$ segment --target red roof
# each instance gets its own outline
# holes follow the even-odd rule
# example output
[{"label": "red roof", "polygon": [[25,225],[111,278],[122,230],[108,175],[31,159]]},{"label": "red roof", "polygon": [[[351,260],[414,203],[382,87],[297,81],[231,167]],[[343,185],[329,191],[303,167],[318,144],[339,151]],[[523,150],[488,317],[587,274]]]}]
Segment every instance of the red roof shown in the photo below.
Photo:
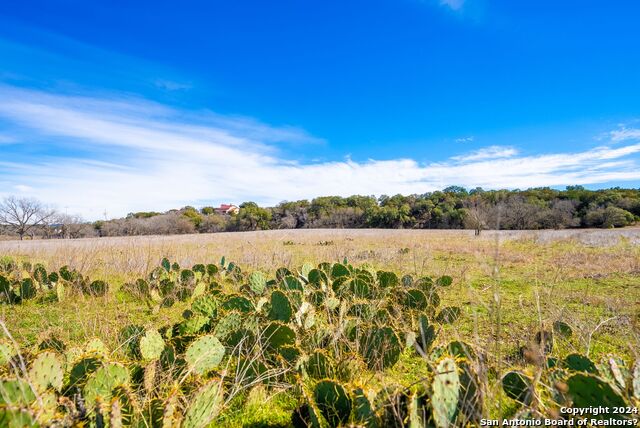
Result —
[{"label": "red roof", "polygon": [[227,210],[233,207],[233,205],[229,204],[221,204],[220,207],[221,210]]}]

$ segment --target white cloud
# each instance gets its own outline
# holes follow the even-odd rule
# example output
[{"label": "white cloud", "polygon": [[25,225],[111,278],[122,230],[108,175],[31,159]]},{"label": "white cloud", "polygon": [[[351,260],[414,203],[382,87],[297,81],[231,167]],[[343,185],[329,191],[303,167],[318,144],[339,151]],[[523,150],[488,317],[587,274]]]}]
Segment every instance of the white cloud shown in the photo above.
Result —
[{"label": "white cloud", "polygon": [[475,138],[473,137],[475,136],[469,136],[465,137],[456,138],[455,141],[455,142],[460,143],[473,142]]},{"label": "white cloud", "polygon": [[440,4],[448,7],[455,11],[459,10],[464,6],[465,0],[440,0]]},{"label": "white cloud", "polygon": [[515,148],[511,147],[497,146],[494,145],[477,150],[463,155],[457,156],[452,157],[451,159],[456,161],[463,162],[475,161],[489,159],[493,159],[506,158],[514,156],[518,154],[518,152]]},{"label": "white cloud", "polygon": [[615,142],[619,142],[627,140],[640,140],[640,129],[634,128],[628,128],[623,126],[619,129],[611,132],[610,135],[611,141]]},{"label": "white cloud", "polygon": [[18,186],[49,204],[68,207],[69,212],[77,212],[89,219],[100,218],[105,209],[111,217],[141,210],[164,210],[181,206],[252,200],[265,205],[275,204],[282,200],[306,199],[324,195],[423,193],[454,184],[470,187],[499,188],[520,188],[574,184],[589,184],[640,179],[640,168],[636,156],[640,151],[640,144],[618,144],[614,147],[603,146],[580,152],[522,155],[513,147],[492,146],[436,163],[420,164],[411,159],[375,160],[360,162],[351,160],[302,164],[280,156],[276,143],[291,142],[313,143],[321,141],[296,128],[269,126],[247,118],[222,116],[209,112],[186,112],[138,99],[128,98],[103,99],[57,95],[0,86],[0,117],[19,128],[21,137],[28,131],[35,141],[47,141],[49,156],[29,159],[4,157],[0,146],[0,197]]}]

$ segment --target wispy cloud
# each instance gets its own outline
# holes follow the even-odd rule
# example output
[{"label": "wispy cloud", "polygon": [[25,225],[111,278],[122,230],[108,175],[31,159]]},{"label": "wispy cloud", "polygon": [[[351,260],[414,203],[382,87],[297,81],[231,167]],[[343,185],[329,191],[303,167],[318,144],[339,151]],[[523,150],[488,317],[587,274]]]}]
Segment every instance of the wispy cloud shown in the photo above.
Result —
[{"label": "wispy cloud", "polygon": [[457,156],[452,157],[451,159],[456,161],[463,162],[476,161],[489,159],[493,159],[508,158],[517,155],[518,151],[514,147],[496,146],[494,145],[477,150],[463,155]]},{"label": "wispy cloud", "polygon": [[464,6],[465,0],[440,0],[440,4],[448,7],[455,11],[459,10]]},{"label": "wispy cloud", "polygon": [[5,156],[0,145],[0,195],[24,192],[58,206],[68,206],[69,212],[79,212],[91,219],[99,218],[105,209],[112,216],[140,210],[162,210],[186,205],[253,200],[261,204],[326,195],[422,193],[455,184],[471,187],[500,188],[520,188],[574,184],[589,184],[640,179],[637,155],[640,151],[640,143],[623,144],[625,140],[611,147],[605,145],[580,152],[522,155],[512,146],[491,146],[443,161],[422,164],[410,159],[301,163],[283,156],[279,143],[315,143],[323,141],[293,127],[274,127],[249,118],[223,116],[214,113],[178,110],[137,98],[115,96],[107,98],[71,96],[0,85],[0,117],[16,129],[14,145],[24,145],[19,155]]},{"label": "wispy cloud", "polygon": [[473,137],[475,136],[469,136],[465,137],[456,138],[454,142],[461,143],[473,142],[475,138]]},{"label": "wispy cloud", "polygon": [[623,125],[620,129],[612,131],[610,134],[611,141],[615,142],[619,142],[629,140],[640,140],[640,129],[634,128],[628,128]]}]

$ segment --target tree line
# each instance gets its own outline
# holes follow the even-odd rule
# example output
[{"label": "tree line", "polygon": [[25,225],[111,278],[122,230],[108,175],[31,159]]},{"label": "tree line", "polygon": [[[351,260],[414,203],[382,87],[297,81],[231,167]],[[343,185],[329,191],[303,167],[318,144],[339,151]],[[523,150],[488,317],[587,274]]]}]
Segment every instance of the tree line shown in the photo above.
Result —
[{"label": "tree line", "polygon": [[[537,188],[525,190],[484,190],[480,188],[469,190],[455,185],[444,189],[419,195],[369,196],[356,195],[347,197],[333,196],[319,197],[311,200],[285,201],[274,207],[261,207],[252,201],[239,205],[239,212],[234,215],[220,214],[211,206],[199,208],[189,206],[164,212],[143,212],[131,213],[123,218],[87,223],[75,217],[62,216],[34,201],[8,198],[0,205],[0,225],[5,233],[22,237],[34,235],[50,237],[123,236],[161,234],[175,234],[309,228],[396,228],[419,229],[474,229],[478,235],[484,229],[556,229],[590,227],[602,228],[623,227],[640,221],[640,189],[613,188],[598,190],[588,190],[581,186],[570,186],[563,190],[548,188]],[[53,224],[56,233],[50,230]]]}]

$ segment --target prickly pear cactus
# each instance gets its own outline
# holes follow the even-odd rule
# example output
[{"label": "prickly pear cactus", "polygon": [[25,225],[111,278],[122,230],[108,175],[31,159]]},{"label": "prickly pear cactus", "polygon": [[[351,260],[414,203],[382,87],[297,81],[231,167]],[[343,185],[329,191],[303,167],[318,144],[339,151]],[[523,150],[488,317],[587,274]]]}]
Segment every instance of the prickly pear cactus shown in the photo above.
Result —
[{"label": "prickly pear cactus", "polygon": [[85,291],[87,295],[98,296],[103,296],[107,293],[109,286],[105,281],[99,280],[95,280],[88,285]]},{"label": "prickly pear cactus", "polygon": [[200,389],[191,397],[189,406],[186,413],[182,428],[200,428],[208,426],[221,412],[224,399],[224,392],[222,386],[222,382],[214,379]]},{"label": "prickly pear cactus", "polygon": [[359,350],[366,363],[373,369],[383,369],[391,367],[398,361],[402,350],[402,347],[398,336],[392,328],[388,327],[379,328],[373,327],[364,332],[360,340]]},{"label": "prickly pear cactus", "polygon": [[379,426],[378,419],[370,400],[365,393],[362,388],[356,388],[353,392],[353,409],[354,421],[368,428],[376,428]]},{"label": "prickly pear cactus", "polygon": [[130,380],[129,371],[123,365],[116,363],[109,363],[97,369],[88,379],[84,389],[84,398],[88,406],[99,401],[104,403],[108,402],[112,399],[114,389],[118,387],[127,386]]},{"label": "prickly pear cactus", "polygon": [[29,377],[42,393],[51,387],[59,392],[63,386],[64,368],[64,364],[61,357],[55,353],[50,351],[45,351],[37,355],[32,364],[29,373]]},{"label": "prickly pear cactus", "polygon": [[69,378],[65,390],[68,392],[74,392],[78,389],[83,388],[89,376],[97,370],[102,364],[102,360],[94,356],[88,356],[84,357],[80,356],[75,364],[72,365],[69,374]]},{"label": "prickly pear cactus", "polygon": [[258,296],[262,295],[266,289],[266,285],[267,281],[265,275],[261,272],[255,271],[250,274],[248,281],[249,287],[254,294]]},{"label": "prickly pear cactus", "polygon": [[333,364],[330,358],[324,350],[318,349],[311,354],[308,358],[306,365],[306,371],[309,376],[314,379],[321,379],[329,377],[333,374]]},{"label": "prickly pear cactus", "polygon": [[[593,375],[584,373],[576,373],[567,379],[568,393],[572,399],[573,407],[578,408],[586,408],[602,406],[607,407],[611,409],[615,407],[626,407],[628,403],[612,388],[610,384],[599,378]],[[597,419],[607,419],[612,418],[616,419],[625,417],[625,415],[619,414],[609,413],[605,414],[592,415]]]},{"label": "prickly pear cactus", "polygon": [[418,345],[424,353],[428,353],[432,345],[436,338],[436,334],[434,326],[430,324],[428,317],[425,315],[420,315],[418,318],[418,330],[416,334],[416,340]]},{"label": "prickly pear cactus", "polygon": [[188,346],[185,355],[185,359],[191,370],[200,375],[204,375],[208,372],[217,368],[223,359],[225,352],[225,348],[215,336],[211,335],[206,335],[199,338]]},{"label": "prickly pear cactus", "polygon": [[15,379],[13,380],[0,380],[0,408],[4,405],[8,406],[23,407],[27,407],[36,400],[36,396],[29,383],[23,380]]},{"label": "prickly pear cactus", "polygon": [[274,321],[267,325],[267,326],[262,333],[262,339],[266,342],[268,350],[277,350],[282,347],[288,345],[295,345],[296,336],[295,332],[288,326],[280,322]]},{"label": "prickly pear cactus", "polygon": [[31,413],[25,410],[14,408],[0,408],[0,426],[8,428],[38,427],[39,426],[36,420]]},{"label": "prickly pear cactus", "polygon": [[573,331],[570,325],[565,322],[558,320],[553,323],[553,332],[559,336],[561,337],[568,338],[572,336],[573,332]]},{"label": "prickly pear cactus", "polygon": [[216,299],[212,296],[208,295],[204,295],[196,298],[192,303],[191,308],[193,312],[210,318],[215,318],[217,315],[217,308],[218,304]]},{"label": "prickly pear cactus", "polygon": [[159,359],[165,346],[165,342],[160,333],[156,330],[151,330],[147,329],[145,334],[140,340],[140,353],[143,359],[148,361],[155,360]]},{"label": "prickly pear cactus", "polygon": [[533,387],[530,378],[520,371],[511,371],[504,375],[501,382],[503,389],[507,396],[521,403],[528,404],[530,403],[533,397]]},{"label": "prickly pear cactus", "polygon": [[37,290],[32,279],[30,278],[24,278],[20,284],[19,290],[20,298],[23,300],[33,299],[37,295]]},{"label": "prickly pear cactus", "polygon": [[461,313],[461,309],[458,307],[445,307],[440,311],[436,317],[436,319],[439,323],[446,324],[450,324],[456,321],[460,317]]},{"label": "prickly pear cactus", "polygon": [[0,340],[0,367],[8,364],[11,359],[17,352],[16,348],[13,343],[8,340]]},{"label": "prickly pear cactus", "polygon": [[450,357],[445,357],[437,364],[432,384],[432,391],[431,402],[434,421],[437,427],[446,428],[454,422],[456,416],[461,387],[457,364],[454,359]]},{"label": "prickly pear cactus", "polygon": [[223,316],[218,322],[215,327],[213,333],[218,338],[223,341],[235,331],[236,331],[242,326],[243,322],[243,315],[236,311],[232,311]]},{"label": "prickly pear cactus", "polygon": [[281,321],[285,323],[290,321],[293,313],[290,301],[286,294],[279,290],[275,290],[271,293],[270,300],[269,310],[268,317],[272,320],[277,321]]},{"label": "prickly pear cactus", "polygon": [[317,383],[314,389],[314,399],[317,406],[328,423],[332,427],[336,427],[347,422],[351,413],[352,406],[352,402],[344,387],[338,382],[331,380],[324,380]]},{"label": "prickly pear cactus", "polygon": [[573,371],[597,374],[598,372],[596,365],[587,357],[580,354],[573,353],[567,356],[563,361],[563,367]]}]

